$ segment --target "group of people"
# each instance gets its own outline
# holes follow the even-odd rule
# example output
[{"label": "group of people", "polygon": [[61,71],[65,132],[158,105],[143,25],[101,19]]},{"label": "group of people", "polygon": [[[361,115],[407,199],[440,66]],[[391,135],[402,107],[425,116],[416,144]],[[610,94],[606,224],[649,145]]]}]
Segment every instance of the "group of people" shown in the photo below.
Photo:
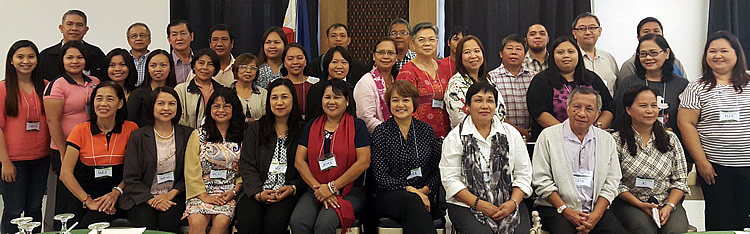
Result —
[{"label": "group of people", "polygon": [[[402,224],[405,233],[436,233],[433,222],[447,215],[460,233],[526,233],[530,227],[530,215],[523,199],[535,199],[533,208],[541,213],[543,229],[556,233],[658,233],[686,232],[688,224],[682,202],[690,190],[687,185],[688,166],[695,163],[706,203],[706,229],[742,229],[750,224],[750,206],[742,198],[748,191],[750,152],[742,143],[750,139],[750,119],[740,116],[750,104],[745,88],[749,79],[745,57],[737,37],[727,32],[711,33],[704,48],[702,77],[690,82],[662,33],[661,22],[648,16],[637,27],[639,43],[634,56],[618,71],[614,57],[594,46],[603,28],[592,13],[582,13],[572,23],[574,38],[562,36],[550,43],[544,25],[531,25],[525,37],[514,33],[501,40],[502,65],[488,72],[482,41],[460,25],[453,28],[446,39],[451,55],[437,61],[438,28],[426,21],[412,26],[401,18],[390,23],[387,35],[377,42],[368,65],[354,59],[347,48],[352,43],[346,24],[333,24],[326,31],[328,52],[311,59],[300,44],[289,42],[280,27],[267,28],[258,57],[248,52],[233,57],[234,36],[229,25],[215,25],[210,31],[209,48],[192,51],[193,32],[188,21],[174,20],[166,27],[172,51],[148,50],[151,39],[149,27],[136,22],[126,30],[130,50],[116,48],[105,55],[99,48],[81,40],[88,30],[86,14],[76,9],[64,13],[60,27],[63,41],[40,52],[31,40],[18,40],[8,51],[5,80],[0,83],[0,157],[4,205],[1,233],[16,233],[9,220],[25,215],[42,220],[41,203],[50,166],[59,178],[47,193],[55,214],[72,212],[83,229],[91,223],[125,218],[134,226],[176,233],[185,219],[192,233],[227,233],[234,220],[239,233],[330,233],[351,228],[356,219],[386,217]],[[527,149],[527,142],[535,142],[532,156]]]}]

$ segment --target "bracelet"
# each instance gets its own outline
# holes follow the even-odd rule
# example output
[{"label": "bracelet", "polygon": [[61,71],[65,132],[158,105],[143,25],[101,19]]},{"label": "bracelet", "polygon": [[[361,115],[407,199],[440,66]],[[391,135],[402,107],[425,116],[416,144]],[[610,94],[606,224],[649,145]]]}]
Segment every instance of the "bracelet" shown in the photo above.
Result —
[{"label": "bracelet", "polygon": [[512,198],[510,200],[514,202],[516,207],[515,210],[518,211],[519,209],[519,203],[516,199]]},{"label": "bracelet", "polygon": [[260,195],[262,195],[260,193],[256,193],[255,197],[256,201],[260,201],[259,202],[261,201]]},{"label": "bracelet", "polygon": [[236,196],[236,194],[235,190],[229,190],[234,194],[232,195]]},{"label": "bracelet", "polygon": [[295,185],[291,185],[291,186],[293,190],[293,195],[296,195],[297,189]]},{"label": "bracelet", "polygon": [[669,206],[672,207],[673,211],[676,207],[677,206],[673,203],[672,203],[666,202],[668,203],[664,203],[664,204]]},{"label": "bracelet", "polygon": [[333,182],[329,182],[328,184],[327,182],[327,185],[329,189],[329,191],[333,194],[335,194]]},{"label": "bracelet", "polygon": [[119,186],[115,186],[113,189],[115,189],[119,191],[121,195],[122,193],[123,195],[123,188],[122,190]]},{"label": "bracelet", "polygon": [[480,197],[477,197],[474,203],[474,205],[472,209],[476,211],[477,209],[478,203],[480,199],[478,198]]}]

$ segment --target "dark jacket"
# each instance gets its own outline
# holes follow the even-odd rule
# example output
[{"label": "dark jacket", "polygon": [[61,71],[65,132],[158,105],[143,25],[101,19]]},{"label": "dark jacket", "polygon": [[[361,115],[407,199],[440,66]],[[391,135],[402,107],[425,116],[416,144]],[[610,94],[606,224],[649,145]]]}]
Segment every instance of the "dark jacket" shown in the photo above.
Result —
[{"label": "dark jacket", "polygon": [[128,113],[127,120],[134,122],[140,126],[146,126],[145,120],[147,114],[154,114],[152,113],[146,113],[147,111],[146,104],[152,92],[151,85],[142,85],[142,86],[134,90],[130,95],[127,101],[127,105]]},{"label": "dark jacket", "polygon": [[[57,77],[65,72],[61,62],[61,58],[62,40],[61,42],[47,48],[42,51],[41,52],[38,59],[38,69],[41,77],[50,81]],[[83,41],[83,42],[86,47],[86,51],[82,51],[86,60],[85,71],[89,71],[91,76],[98,77],[101,81],[108,80],[106,73],[106,66],[103,65],[105,59],[105,55],[101,49],[96,46]]]},{"label": "dark jacket", "polygon": [[[351,83],[355,85],[361,78],[361,77],[372,69],[373,67],[367,68],[365,64],[355,58],[350,64],[349,69],[349,75],[347,76],[347,80],[353,82]],[[323,67],[321,63],[324,55],[318,57],[313,59],[307,67],[311,74],[310,75],[324,80],[328,78],[327,71],[323,71]]]},{"label": "dark jacket", "polygon": [[[275,139],[264,139],[269,141],[265,144],[263,138],[268,138],[268,136],[260,136],[260,121],[255,121],[250,123],[244,137],[239,164],[239,173],[243,181],[243,190],[238,199],[243,199],[246,197],[254,200],[254,195],[263,191],[263,185],[268,176],[269,169],[275,149],[276,142]],[[286,140],[284,145],[287,149],[287,170],[285,174],[285,185],[295,185],[297,188],[297,198],[304,192],[306,188],[300,175],[294,165],[297,147],[297,140],[301,131],[292,131],[297,133],[293,135],[289,135]]]},{"label": "dark jacket", "polygon": [[[136,130],[132,132],[129,139],[124,162],[124,174],[123,179],[125,186],[123,190],[124,192],[119,199],[119,206],[121,209],[128,210],[134,206],[146,202],[154,197],[150,192],[153,180],[156,175],[157,159],[157,149],[155,136],[153,126],[149,125]],[[175,154],[176,164],[174,172],[174,182],[173,189],[177,189],[183,196],[185,191],[184,170],[184,159],[186,146],[193,129],[182,125],[174,125],[175,143],[176,150]]]}]

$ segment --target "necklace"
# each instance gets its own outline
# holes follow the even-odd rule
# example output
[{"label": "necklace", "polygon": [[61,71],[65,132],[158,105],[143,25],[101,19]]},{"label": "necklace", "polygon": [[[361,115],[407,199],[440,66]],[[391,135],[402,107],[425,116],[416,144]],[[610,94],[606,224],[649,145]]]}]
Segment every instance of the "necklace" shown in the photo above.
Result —
[{"label": "necklace", "polygon": [[163,139],[167,139],[171,138],[174,134],[174,128],[173,128],[170,135],[166,136],[166,137],[159,134],[159,132],[154,129],[155,134],[160,138]]}]

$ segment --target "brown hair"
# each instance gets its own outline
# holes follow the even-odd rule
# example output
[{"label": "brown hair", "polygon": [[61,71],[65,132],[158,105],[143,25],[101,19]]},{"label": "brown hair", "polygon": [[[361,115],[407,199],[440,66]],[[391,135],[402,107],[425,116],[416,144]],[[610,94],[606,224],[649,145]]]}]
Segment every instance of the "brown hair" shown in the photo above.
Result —
[{"label": "brown hair", "polygon": [[399,93],[398,94],[404,97],[408,97],[412,98],[413,107],[415,112],[418,106],[419,92],[415,85],[408,81],[404,80],[395,80],[391,85],[385,92],[385,101],[390,113],[390,106],[391,108],[390,100],[395,93]]}]

